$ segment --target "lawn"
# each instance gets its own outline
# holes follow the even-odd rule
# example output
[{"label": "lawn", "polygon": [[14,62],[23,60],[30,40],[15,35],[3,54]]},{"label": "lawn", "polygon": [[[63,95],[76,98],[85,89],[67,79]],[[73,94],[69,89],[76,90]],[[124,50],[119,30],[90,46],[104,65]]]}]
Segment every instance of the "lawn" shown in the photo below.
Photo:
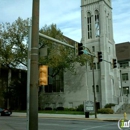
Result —
[{"label": "lawn", "polygon": [[39,113],[43,113],[56,114],[71,114],[84,115],[84,112],[82,111],[69,111],[61,110],[63,111],[57,110],[59,111],[53,110],[40,110]]},{"label": "lawn", "polygon": [[[84,115],[84,112],[82,111],[73,111],[59,110],[39,110],[38,113],[42,113],[53,114],[74,114],[77,115],[75,114],[80,115]],[[25,112],[26,114],[26,110],[14,110],[14,112]]]}]

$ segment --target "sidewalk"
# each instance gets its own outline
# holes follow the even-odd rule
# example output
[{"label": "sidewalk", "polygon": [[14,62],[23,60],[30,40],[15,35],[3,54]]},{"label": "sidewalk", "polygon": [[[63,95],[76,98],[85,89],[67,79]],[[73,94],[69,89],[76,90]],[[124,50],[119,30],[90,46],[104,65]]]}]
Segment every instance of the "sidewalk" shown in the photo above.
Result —
[{"label": "sidewalk", "polygon": [[[77,115],[63,114],[43,114],[39,113],[38,116],[40,118],[52,118],[50,117],[55,118],[61,118],[76,119],[84,119],[88,120],[86,119],[91,120],[97,120],[112,121],[117,121],[121,119],[124,119],[124,115],[122,114],[97,114],[97,118],[95,118],[95,115],[89,115],[89,118],[85,118],[85,115]],[[26,117],[26,113],[23,113],[13,112],[11,116],[20,117]],[[127,118],[129,121],[130,118],[130,114],[127,114]]]}]

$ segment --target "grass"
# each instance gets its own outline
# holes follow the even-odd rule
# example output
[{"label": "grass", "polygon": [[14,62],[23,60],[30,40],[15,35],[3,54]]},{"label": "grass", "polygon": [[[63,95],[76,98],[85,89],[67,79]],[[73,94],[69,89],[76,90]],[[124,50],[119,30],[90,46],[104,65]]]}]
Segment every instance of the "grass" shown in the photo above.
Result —
[{"label": "grass", "polygon": [[[39,110],[38,113],[42,113],[51,114],[71,114],[80,115],[84,115],[84,112],[82,111],[72,111],[60,110],[62,111],[58,110],[57,111],[55,110]],[[13,112],[22,112],[26,113],[26,110],[13,110]]]},{"label": "grass", "polygon": [[[52,114],[66,114],[79,115],[84,115],[84,112],[82,111],[72,111],[66,110],[68,111],[64,110],[60,111],[61,110],[55,111],[57,110],[39,110],[38,113]],[[26,113],[26,110],[14,110],[14,112],[22,112]],[[90,115],[94,115],[94,113],[89,113]]]},{"label": "grass", "polygon": [[64,111],[57,110],[59,111],[53,110],[40,110],[39,113],[43,113],[54,114],[71,114],[80,115],[84,115],[84,112],[82,111],[68,111],[62,110]]}]

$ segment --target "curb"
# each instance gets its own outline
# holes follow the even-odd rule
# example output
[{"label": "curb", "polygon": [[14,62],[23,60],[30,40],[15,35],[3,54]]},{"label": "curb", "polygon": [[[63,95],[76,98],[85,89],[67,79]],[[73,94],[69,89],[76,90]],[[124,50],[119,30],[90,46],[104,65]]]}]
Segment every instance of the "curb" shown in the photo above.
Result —
[{"label": "curb", "polygon": [[[45,116],[38,116],[38,118],[57,118],[58,119],[59,118],[66,119],[70,120],[68,119],[73,120],[71,119],[76,120],[86,120],[90,121],[88,120],[93,121],[91,120],[96,121],[106,121],[113,122],[117,122],[120,120],[118,119],[107,119],[93,118],[78,118],[74,117],[76,118],[72,117],[61,117],[49,116],[51,117]],[[28,117],[25,115],[10,115],[13,117],[22,117],[20,118],[24,117]]]},{"label": "curb", "polygon": [[118,122],[120,120],[104,120],[102,121],[114,122]]}]

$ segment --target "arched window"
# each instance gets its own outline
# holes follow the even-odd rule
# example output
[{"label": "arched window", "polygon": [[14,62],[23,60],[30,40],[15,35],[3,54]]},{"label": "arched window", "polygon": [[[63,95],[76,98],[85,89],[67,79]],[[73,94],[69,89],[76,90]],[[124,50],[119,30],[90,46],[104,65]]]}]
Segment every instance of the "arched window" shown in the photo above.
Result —
[{"label": "arched window", "polygon": [[99,35],[99,13],[96,9],[95,14],[95,36],[98,37],[99,37],[100,33]]},{"label": "arched window", "polygon": [[87,14],[87,20],[88,32],[88,39],[91,39],[92,37],[92,29],[91,25],[92,27],[91,20],[91,13],[89,11]]}]

